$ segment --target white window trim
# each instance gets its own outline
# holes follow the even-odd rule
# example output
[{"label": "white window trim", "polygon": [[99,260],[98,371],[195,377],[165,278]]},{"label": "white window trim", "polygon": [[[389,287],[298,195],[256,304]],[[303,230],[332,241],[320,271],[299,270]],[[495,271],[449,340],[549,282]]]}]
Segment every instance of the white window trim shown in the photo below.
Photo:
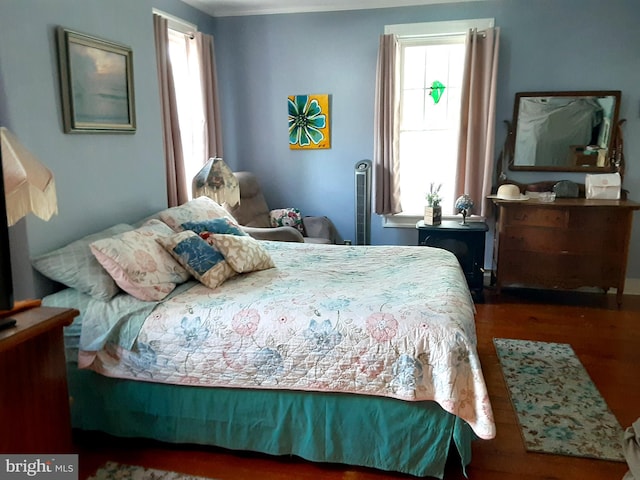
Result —
[{"label": "white window trim", "polygon": [[197,25],[193,24],[178,17],[167,13],[156,8],[152,8],[152,12],[163,17],[167,19],[168,24],[168,28],[177,31],[186,35],[190,35],[198,31]]},{"label": "white window trim", "polygon": [[494,27],[495,22],[495,18],[485,18],[483,19],[471,19],[452,21],[429,22],[406,24],[385,25],[385,34],[395,34],[400,38],[453,35],[465,34],[470,29],[476,29],[480,30]]},{"label": "white window trim", "polygon": [[[396,34],[399,39],[407,40],[413,38],[422,38],[432,36],[459,35],[465,34],[470,29],[476,29],[481,30],[494,27],[495,23],[495,18],[485,18],[481,19],[471,19],[451,21],[429,22],[406,24],[385,25],[385,34]],[[383,228],[415,228],[418,221],[423,220],[423,216],[400,214],[391,215],[382,215],[381,218]],[[473,215],[468,218],[468,221],[484,221],[485,217]],[[451,215],[443,216],[443,220],[452,220],[459,219],[459,216]]]},{"label": "white window trim", "polygon": [[[382,228],[415,228],[417,223],[425,218],[423,216],[395,214],[396,215],[381,215]],[[482,222],[486,220],[486,217],[478,215],[472,215],[467,218],[466,222]],[[443,215],[441,220],[457,220],[461,221],[462,217],[461,215]]]}]

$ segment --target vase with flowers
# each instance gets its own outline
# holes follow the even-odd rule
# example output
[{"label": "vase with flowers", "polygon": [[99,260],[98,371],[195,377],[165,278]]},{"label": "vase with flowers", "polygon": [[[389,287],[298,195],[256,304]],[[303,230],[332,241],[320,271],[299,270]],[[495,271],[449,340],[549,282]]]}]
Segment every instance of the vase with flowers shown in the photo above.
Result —
[{"label": "vase with flowers", "polygon": [[440,204],[441,200],[440,191],[442,184],[436,185],[432,182],[430,185],[430,189],[426,196],[427,205],[425,206],[424,219],[424,223],[427,225],[437,225],[441,224],[442,214],[442,209]]}]

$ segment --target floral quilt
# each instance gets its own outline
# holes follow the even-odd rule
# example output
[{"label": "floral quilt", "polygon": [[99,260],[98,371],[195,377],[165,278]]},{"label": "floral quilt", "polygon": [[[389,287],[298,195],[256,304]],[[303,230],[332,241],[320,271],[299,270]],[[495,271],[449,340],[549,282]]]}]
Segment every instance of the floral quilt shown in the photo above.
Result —
[{"label": "floral quilt", "polygon": [[[277,242],[263,242],[277,268],[235,276],[214,290],[198,283],[153,306],[147,317],[133,329],[124,318],[110,324],[137,333],[129,348],[122,342],[108,340],[96,351],[81,350],[78,364],[108,376],[157,382],[203,386],[282,389],[348,393],[389,397],[410,401],[435,400],[445,410],[466,420],[480,438],[494,438],[495,428],[491,408],[476,349],[474,306],[458,261],[449,251],[427,247],[393,246],[346,246]],[[96,330],[104,321],[86,313],[82,328]]]}]

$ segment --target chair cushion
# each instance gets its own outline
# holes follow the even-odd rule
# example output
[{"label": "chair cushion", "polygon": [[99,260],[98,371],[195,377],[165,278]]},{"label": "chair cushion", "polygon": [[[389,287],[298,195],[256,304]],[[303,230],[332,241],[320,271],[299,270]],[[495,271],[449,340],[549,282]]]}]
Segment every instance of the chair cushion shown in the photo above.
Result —
[{"label": "chair cushion", "polygon": [[304,227],[301,213],[299,209],[292,208],[273,209],[270,213],[270,222],[272,227],[288,226],[298,229],[304,236]]},{"label": "chair cushion", "polygon": [[240,225],[254,227],[268,228],[271,227],[269,217],[269,208],[260,187],[256,176],[250,172],[235,172],[234,174],[238,180],[241,198],[240,204],[235,207],[225,207]]}]

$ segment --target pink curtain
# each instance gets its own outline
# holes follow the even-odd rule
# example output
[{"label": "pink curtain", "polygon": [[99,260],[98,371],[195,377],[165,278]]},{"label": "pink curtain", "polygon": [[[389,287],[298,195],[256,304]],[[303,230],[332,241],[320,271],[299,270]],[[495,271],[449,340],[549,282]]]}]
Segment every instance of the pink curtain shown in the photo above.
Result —
[{"label": "pink curtain", "polygon": [[202,165],[211,157],[218,157],[223,158],[222,137],[221,119],[219,106],[217,76],[215,62],[214,42],[212,36],[198,32],[195,35],[199,59],[203,102],[205,121],[205,157]]},{"label": "pink curtain", "polygon": [[167,20],[161,16],[153,14],[159,89],[160,89],[160,99],[167,184],[167,198],[169,207],[180,205],[188,201],[188,193],[185,188],[185,171],[178,117],[175,91],[168,49],[168,33]]},{"label": "pink curtain", "polygon": [[399,81],[396,65],[399,55],[399,45],[397,37],[392,34],[381,35],[378,54],[376,84],[374,120],[374,181],[375,213],[380,215],[391,214],[401,213],[398,143],[399,125]]},{"label": "pink curtain", "polygon": [[474,214],[487,215],[489,211],[489,205],[486,198],[491,192],[494,158],[496,85],[498,65],[499,39],[499,28],[493,28],[482,31],[470,30],[467,35],[466,44],[466,57],[463,76],[461,116],[456,184],[456,192],[469,194],[475,203]]}]

